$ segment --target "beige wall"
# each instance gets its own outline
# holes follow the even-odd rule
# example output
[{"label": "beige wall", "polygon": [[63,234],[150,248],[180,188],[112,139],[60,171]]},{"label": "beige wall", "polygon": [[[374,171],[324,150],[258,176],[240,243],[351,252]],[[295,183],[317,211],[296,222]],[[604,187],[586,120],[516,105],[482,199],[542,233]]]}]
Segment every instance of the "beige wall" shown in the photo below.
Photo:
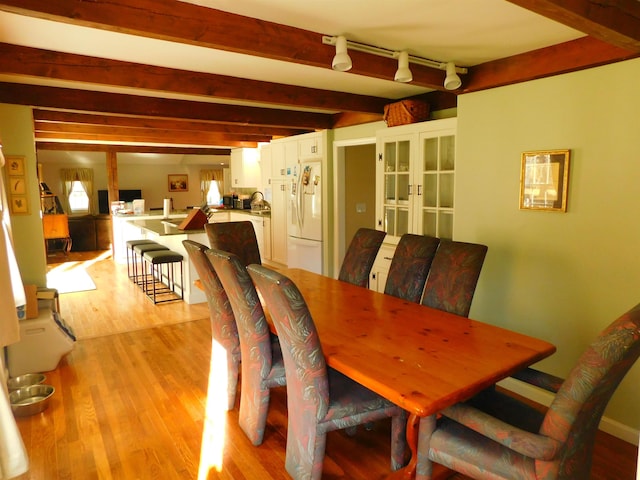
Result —
[{"label": "beige wall", "polygon": [[15,251],[23,282],[27,284],[35,284],[42,287],[46,286],[46,255],[44,247],[42,224],[40,214],[39,191],[33,130],[33,122],[31,108],[20,106],[0,104],[0,137],[2,141],[2,149],[5,156],[17,155],[26,157],[26,174],[28,182],[29,215],[12,215],[12,226]]},{"label": "beige wall", "polygon": [[[349,244],[358,228],[362,227],[375,228],[375,176],[376,172],[375,145],[363,145],[351,146],[345,149],[345,225],[345,246]],[[364,211],[358,211],[358,205],[364,205]]]},{"label": "beige wall", "polygon": [[[640,155],[638,130],[640,59],[575,73],[459,96],[454,238],[488,244],[489,250],[471,311],[472,317],[546,339],[558,347],[557,353],[539,365],[545,371],[564,376],[586,346],[602,328],[640,301],[640,194]],[[525,212],[518,210],[520,155],[524,150],[571,149],[568,213]],[[640,428],[640,366],[636,365],[619,388],[604,415],[635,429]]]}]

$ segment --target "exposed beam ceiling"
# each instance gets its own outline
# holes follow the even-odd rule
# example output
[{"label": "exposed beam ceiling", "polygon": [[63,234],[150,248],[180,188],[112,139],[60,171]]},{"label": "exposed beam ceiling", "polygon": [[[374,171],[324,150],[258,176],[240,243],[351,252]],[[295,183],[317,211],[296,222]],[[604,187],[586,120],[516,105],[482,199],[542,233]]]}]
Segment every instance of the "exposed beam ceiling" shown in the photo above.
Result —
[{"label": "exposed beam ceiling", "polygon": [[[381,120],[384,105],[400,98],[418,95],[430,103],[432,111],[455,106],[457,95],[583,69],[640,56],[640,2],[633,0],[572,0],[514,0],[507,2],[495,0],[493,4],[514,4],[587,35],[499,58],[464,65],[469,71],[460,90],[448,93],[443,87],[444,71],[411,63],[413,78],[411,85],[390,84],[389,94],[366,95],[367,85],[394,77],[396,60],[350,51],[354,66],[348,78],[371,82],[353,90],[327,81],[321,88],[306,86],[302,78],[282,76],[276,81],[217,73],[196,68],[176,68],[170,64],[145,63],[145,51],[136,62],[106,56],[99,51],[91,55],[52,49],[0,34],[0,98],[0,102],[35,106],[34,121],[37,146],[42,149],[63,145],[103,148],[180,149],[205,152],[218,147],[253,146],[268,139],[322,129]],[[189,46],[196,55],[202,48],[268,60],[275,70],[291,63],[312,69],[316,78],[324,78],[335,50],[321,42],[322,35],[342,32],[316,32],[290,24],[286,25],[194,4],[214,5],[225,1],[205,0],[198,2],[129,0],[0,0],[0,24],[17,19],[66,25],[71,36],[97,31]],[[450,58],[464,58],[466,48],[473,48],[473,31],[462,41]],[[404,42],[419,38],[407,31]],[[296,3],[283,0],[278,3],[291,8]],[[440,22],[455,22],[456,18],[441,18]],[[478,24],[488,21],[479,17]]]}]

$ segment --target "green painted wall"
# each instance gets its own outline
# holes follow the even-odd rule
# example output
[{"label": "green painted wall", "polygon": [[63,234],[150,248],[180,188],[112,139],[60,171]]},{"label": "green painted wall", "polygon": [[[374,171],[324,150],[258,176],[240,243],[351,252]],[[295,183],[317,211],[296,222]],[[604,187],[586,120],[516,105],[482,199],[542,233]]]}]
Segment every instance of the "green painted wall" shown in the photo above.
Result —
[{"label": "green painted wall", "polygon": [[35,284],[41,287],[46,286],[46,256],[44,245],[42,224],[40,214],[39,187],[37,176],[37,165],[33,129],[32,111],[30,107],[0,104],[0,137],[2,141],[2,149],[5,156],[24,156],[26,161],[26,173],[28,180],[28,190],[30,215],[12,215],[12,226],[15,251],[24,284]]},{"label": "green painted wall", "polygon": [[[501,88],[459,96],[454,235],[456,239],[488,244],[489,249],[472,308],[471,317],[546,339],[557,346],[558,352],[538,366],[546,371],[565,376],[587,344],[608,324],[640,301],[640,188],[640,138],[638,130],[640,59]],[[520,156],[524,150],[571,149],[570,183],[567,213],[520,211],[518,207]],[[618,389],[605,415],[609,418],[636,429],[640,428],[640,366],[636,365]]]}]

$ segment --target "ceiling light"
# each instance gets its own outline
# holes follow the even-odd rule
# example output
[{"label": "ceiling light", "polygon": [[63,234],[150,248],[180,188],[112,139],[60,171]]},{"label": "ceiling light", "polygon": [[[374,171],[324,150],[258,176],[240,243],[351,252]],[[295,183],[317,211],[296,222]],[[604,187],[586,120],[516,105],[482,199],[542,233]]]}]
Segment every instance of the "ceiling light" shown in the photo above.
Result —
[{"label": "ceiling light", "polygon": [[[449,90],[453,90],[459,88],[462,82],[458,74],[464,74],[468,73],[468,68],[458,67],[452,62],[441,62],[411,55],[406,51],[396,51],[360,43],[348,40],[343,36],[322,36],[322,43],[326,45],[331,45],[336,47],[336,54],[332,63],[332,69],[339,71],[346,71],[352,68],[351,60],[347,52],[347,48],[353,50],[388,58],[397,58],[399,63],[399,67],[394,79],[399,82],[408,82],[412,81],[412,75],[409,69],[409,63],[421,65],[441,70],[446,70],[447,74],[444,87]],[[406,65],[404,62],[405,55],[407,59]],[[404,81],[403,78],[409,78]]]},{"label": "ceiling light", "polygon": [[445,89],[449,90],[453,90],[457,89],[461,86],[462,82],[460,78],[456,72],[456,65],[452,62],[448,62],[446,65],[446,77],[444,83]]},{"label": "ceiling light", "polygon": [[413,79],[411,70],[409,68],[409,57],[407,51],[403,51],[398,54],[398,68],[395,74],[394,80],[398,82],[406,83],[412,81]]},{"label": "ceiling light", "polygon": [[337,36],[335,43],[336,49],[336,53],[333,59],[332,64],[332,69],[338,71],[344,72],[350,70],[352,67],[352,63],[351,59],[348,54],[347,49],[347,39],[343,36]]}]

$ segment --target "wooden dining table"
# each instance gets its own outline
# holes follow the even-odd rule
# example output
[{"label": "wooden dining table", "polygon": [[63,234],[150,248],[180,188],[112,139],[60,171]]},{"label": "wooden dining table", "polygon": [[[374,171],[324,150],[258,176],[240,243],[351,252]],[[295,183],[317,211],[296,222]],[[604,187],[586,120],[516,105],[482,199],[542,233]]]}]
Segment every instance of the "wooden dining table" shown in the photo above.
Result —
[{"label": "wooden dining table", "polygon": [[317,329],[323,351],[328,365],[408,411],[407,439],[413,457],[405,468],[392,474],[390,478],[415,478],[417,431],[420,422],[432,429],[438,412],[458,402],[466,400],[486,388],[518,371],[555,353],[555,346],[542,340],[493,325],[424,306],[331,278],[299,269],[278,269],[296,284],[307,304]]}]

